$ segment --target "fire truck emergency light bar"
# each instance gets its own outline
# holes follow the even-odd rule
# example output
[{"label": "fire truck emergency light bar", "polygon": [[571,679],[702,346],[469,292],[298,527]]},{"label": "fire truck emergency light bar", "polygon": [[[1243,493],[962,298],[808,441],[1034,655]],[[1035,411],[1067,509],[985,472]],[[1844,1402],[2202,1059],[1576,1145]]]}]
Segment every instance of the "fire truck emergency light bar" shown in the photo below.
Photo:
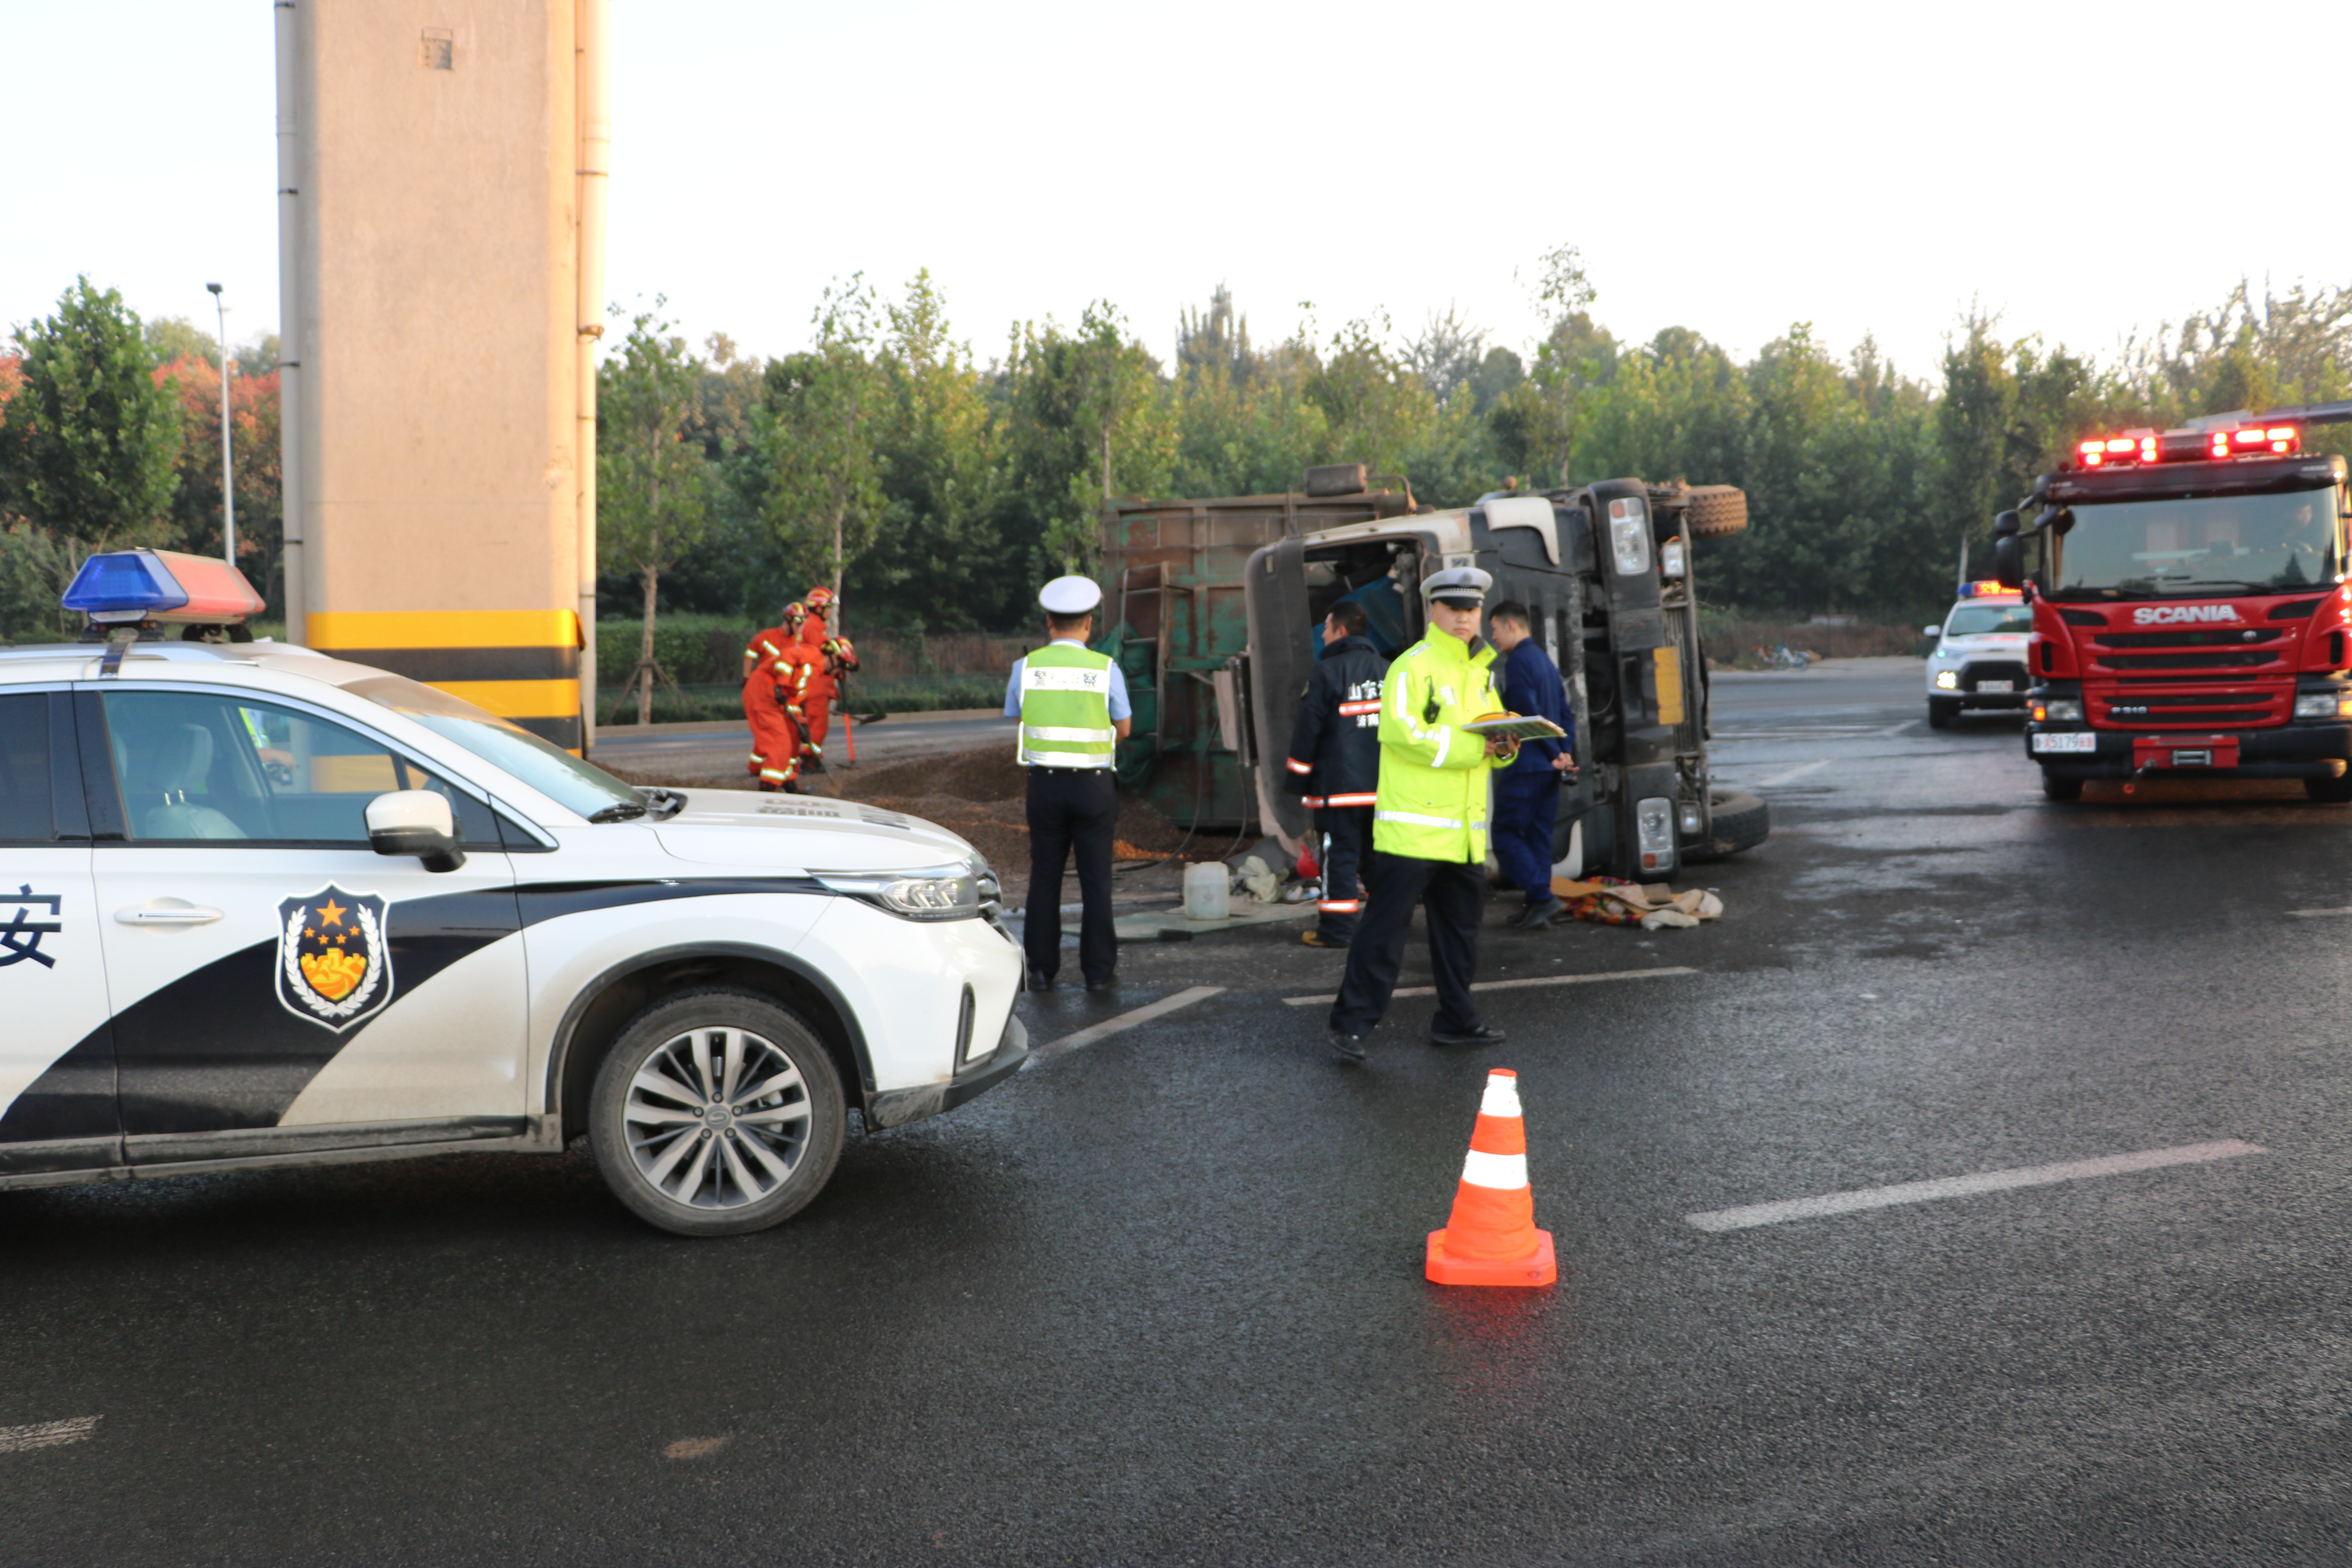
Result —
[{"label": "fire truck emergency light bar", "polygon": [[175,552],[139,549],[92,555],[83,563],[61,601],[65,608],[85,614],[92,624],[237,624],[266,607],[263,600],[236,569],[223,561]]},{"label": "fire truck emergency light bar", "polygon": [[2171,462],[2229,460],[2241,458],[2290,455],[2300,451],[2304,426],[2352,422],[2352,402],[2276,409],[2258,417],[2244,412],[2210,416],[2183,428],[2160,433],[2144,428],[2082,441],[2076,448],[2075,465],[2084,468]]}]

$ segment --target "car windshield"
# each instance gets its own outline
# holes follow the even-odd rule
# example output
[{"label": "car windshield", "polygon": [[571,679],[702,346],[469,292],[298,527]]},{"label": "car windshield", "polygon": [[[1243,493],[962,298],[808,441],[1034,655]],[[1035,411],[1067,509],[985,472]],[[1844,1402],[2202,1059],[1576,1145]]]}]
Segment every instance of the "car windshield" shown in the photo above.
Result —
[{"label": "car windshield", "polygon": [[1954,608],[1945,630],[1945,635],[1958,637],[2003,633],[2029,633],[2032,629],[2032,616],[2029,608],[2021,604],[1969,605]]},{"label": "car windshield", "polygon": [[2052,598],[2096,599],[2215,595],[2233,593],[2276,592],[2333,584],[2341,570],[2334,490],[2329,489],[2275,494],[2077,504],[2071,510],[2072,524],[2056,541]]},{"label": "car windshield", "polygon": [[584,817],[593,820],[614,820],[645,815],[645,800],[633,787],[511,722],[452,695],[399,676],[383,675],[355,682],[343,689],[411,719],[488,762]]}]

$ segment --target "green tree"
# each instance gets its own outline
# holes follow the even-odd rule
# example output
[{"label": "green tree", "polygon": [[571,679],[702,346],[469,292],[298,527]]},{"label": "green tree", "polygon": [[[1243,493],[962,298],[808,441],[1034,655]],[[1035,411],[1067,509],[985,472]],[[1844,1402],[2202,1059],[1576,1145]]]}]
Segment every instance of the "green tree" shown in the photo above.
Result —
[{"label": "green tree", "polygon": [[872,544],[884,521],[885,493],[878,436],[886,387],[874,356],[874,297],[859,275],[828,289],[815,315],[816,341],[811,349],[769,363],[756,436],[768,468],[761,514],[790,560],[816,560],[838,596],[848,569]]},{"label": "green tree", "polygon": [[1097,558],[1104,505],[1118,496],[1163,493],[1174,470],[1180,438],[1172,399],[1154,361],[1108,301],[1087,305],[1076,335],[1066,333],[1049,318],[1042,328],[1024,321],[1014,328],[1005,380],[1013,481],[1024,489],[1041,569],[1089,570]]},{"label": "green tree", "polygon": [[641,654],[627,683],[636,689],[639,724],[650,724],[655,679],[674,683],[654,658],[660,574],[699,542],[708,519],[709,457],[696,428],[702,407],[704,367],[657,313],[667,300],[656,295],[653,310],[635,314],[617,355],[608,358],[599,370],[597,439],[597,520],[600,555],[626,565],[639,580],[643,598]]},{"label": "green tree", "polygon": [[96,289],[84,276],[63,294],[55,315],[16,329],[21,381],[0,419],[0,486],[9,505],[37,528],[72,544],[56,556],[66,574],[78,568],[80,557],[111,543],[162,543],[171,535],[164,514],[176,485],[174,467],[182,437],[176,398],[159,380],[137,316],[125,307],[118,291]]}]

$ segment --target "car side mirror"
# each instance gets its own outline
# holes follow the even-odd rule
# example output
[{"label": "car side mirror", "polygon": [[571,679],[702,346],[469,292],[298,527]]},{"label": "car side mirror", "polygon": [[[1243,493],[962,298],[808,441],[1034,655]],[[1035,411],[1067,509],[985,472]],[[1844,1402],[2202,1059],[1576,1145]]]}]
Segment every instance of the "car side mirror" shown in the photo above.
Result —
[{"label": "car side mirror", "polygon": [[371,848],[379,855],[418,858],[428,872],[452,872],[466,864],[466,857],[459,846],[451,803],[445,795],[428,789],[389,792],[373,798],[366,806],[365,816]]},{"label": "car side mirror", "polygon": [[2021,538],[2013,533],[1998,537],[1994,542],[1995,578],[2004,588],[2021,591],[2024,582]]},{"label": "car side mirror", "polygon": [[1922,632],[1923,637],[1932,639],[1939,639],[1942,629],[1940,624],[1932,624],[1923,627]]}]

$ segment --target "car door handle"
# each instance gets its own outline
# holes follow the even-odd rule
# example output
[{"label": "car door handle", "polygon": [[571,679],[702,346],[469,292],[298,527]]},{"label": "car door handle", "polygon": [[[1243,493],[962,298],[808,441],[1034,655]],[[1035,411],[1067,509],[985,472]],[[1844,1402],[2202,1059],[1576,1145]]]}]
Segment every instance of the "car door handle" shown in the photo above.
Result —
[{"label": "car door handle", "polygon": [[114,915],[118,922],[137,926],[186,926],[211,922],[223,919],[223,911],[215,909],[181,903],[167,905],[145,905],[118,910]]}]

